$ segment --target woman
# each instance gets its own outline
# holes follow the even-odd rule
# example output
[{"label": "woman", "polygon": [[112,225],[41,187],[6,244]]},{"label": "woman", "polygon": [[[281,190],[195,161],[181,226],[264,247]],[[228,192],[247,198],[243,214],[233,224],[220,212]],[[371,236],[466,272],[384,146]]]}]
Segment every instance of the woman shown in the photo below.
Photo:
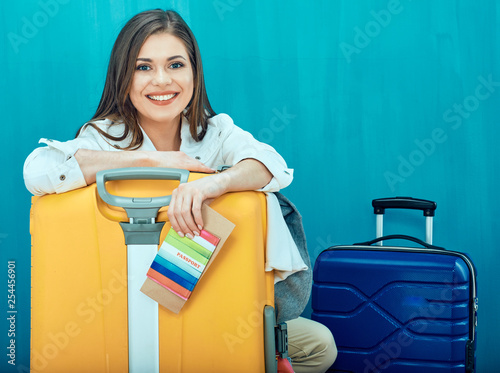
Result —
[{"label": "woman", "polygon": [[[169,220],[176,231],[191,238],[202,229],[201,205],[230,191],[257,190],[273,192],[285,187],[292,181],[293,170],[289,169],[281,156],[271,147],[255,140],[250,134],[235,126],[231,118],[224,114],[216,115],[209,103],[205,88],[200,52],[193,34],[181,17],[173,11],[152,10],[140,13],[131,19],[121,31],[113,47],[103,94],[94,117],[80,129],[75,140],[64,142],[41,139],[48,146],[35,149],[25,161],[24,176],[27,188],[34,194],[60,193],[95,183],[96,173],[101,170],[124,167],[162,167],[179,168],[212,174],[198,180],[183,184],[174,190],[168,211]],[[330,366],[336,353],[333,341],[327,333],[327,342],[320,344],[321,354],[314,352],[306,355],[324,356],[329,347],[325,370]],[[226,164],[234,165],[223,173],[215,173],[214,168]],[[290,329],[290,341],[295,340]],[[315,372],[323,371],[316,366]],[[296,345],[301,346],[299,338]]]}]

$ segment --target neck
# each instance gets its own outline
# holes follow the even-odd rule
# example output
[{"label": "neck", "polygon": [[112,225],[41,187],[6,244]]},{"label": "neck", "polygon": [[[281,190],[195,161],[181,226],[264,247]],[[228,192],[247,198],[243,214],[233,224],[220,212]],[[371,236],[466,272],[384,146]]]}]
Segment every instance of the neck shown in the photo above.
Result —
[{"label": "neck", "polygon": [[140,124],[143,129],[152,142],[157,151],[177,151],[180,149],[181,141],[181,131],[182,115],[169,122],[157,122],[149,120],[140,120]]}]

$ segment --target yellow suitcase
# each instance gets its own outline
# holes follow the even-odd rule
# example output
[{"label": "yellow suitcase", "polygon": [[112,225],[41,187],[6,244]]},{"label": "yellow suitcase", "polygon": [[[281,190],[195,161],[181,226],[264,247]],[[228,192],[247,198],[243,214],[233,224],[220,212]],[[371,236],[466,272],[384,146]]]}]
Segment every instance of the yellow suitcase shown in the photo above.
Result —
[{"label": "yellow suitcase", "polygon": [[[59,195],[33,197],[30,220],[32,247],[31,372],[114,372],[118,373],[129,372],[153,373],[157,368],[129,366],[128,306],[127,249],[119,222],[129,221],[123,208],[108,205],[100,198],[97,188],[94,184],[84,188]],[[240,192],[223,195],[209,206],[235,224],[234,230],[180,312],[176,314],[160,306],[157,311],[158,325],[158,363],[160,372],[208,373],[237,372],[276,372],[274,329],[274,295],[273,274],[264,271],[266,226],[266,203],[264,194],[259,192]],[[167,195],[180,183],[176,180],[170,180],[177,170],[161,169],[126,169],[125,176],[138,172],[137,180],[123,180],[119,177],[104,179],[106,190],[112,195],[147,199]],[[160,208],[156,221],[167,220],[166,208]],[[170,226],[166,221],[159,238],[162,242]],[[205,175],[190,173],[189,182]],[[139,340],[139,346],[148,340]]]}]

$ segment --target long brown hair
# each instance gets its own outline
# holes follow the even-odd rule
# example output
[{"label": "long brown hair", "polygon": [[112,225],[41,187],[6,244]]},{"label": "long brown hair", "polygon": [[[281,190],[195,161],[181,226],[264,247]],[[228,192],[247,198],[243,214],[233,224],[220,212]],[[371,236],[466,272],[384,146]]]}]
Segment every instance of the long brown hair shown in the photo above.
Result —
[{"label": "long brown hair", "polygon": [[[151,35],[164,32],[172,34],[182,40],[188,53],[193,71],[194,85],[193,96],[186,109],[185,115],[190,124],[190,133],[194,140],[201,141],[206,133],[208,119],[216,115],[209,102],[205,86],[201,57],[198,45],[192,31],[177,12],[170,10],[164,11],[160,9],[155,9],[139,13],[129,20],[119,34],[114,44],[111,54],[104,88],[99,105],[92,119],[78,130],[77,136],[86,125],[91,125],[102,135],[113,141],[121,141],[125,139],[131,134],[131,143],[123,149],[135,149],[141,146],[144,139],[138,123],[138,112],[130,100],[129,93],[135,69],[137,56],[145,40]],[[125,124],[124,134],[117,137],[110,135],[96,126],[93,121],[108,119],[115,123],[119,121]]]}]

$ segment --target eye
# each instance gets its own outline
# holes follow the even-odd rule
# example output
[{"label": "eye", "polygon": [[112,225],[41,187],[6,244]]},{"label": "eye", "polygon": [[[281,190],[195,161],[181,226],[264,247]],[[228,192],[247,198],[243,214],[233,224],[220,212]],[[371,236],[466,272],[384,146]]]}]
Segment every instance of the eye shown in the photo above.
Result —
[{"label": "eye", "polygon": [[150,66],[146,65],[140,65],[136,67],[136,70],[143,71],[147,71],[151,69]]},{"label": "eye", "polygon": [[180,68],[184,66],[185,65],[180,62],[176,62],[174,63],[173,63],[169,66],[173,69],[177,69]]}]

